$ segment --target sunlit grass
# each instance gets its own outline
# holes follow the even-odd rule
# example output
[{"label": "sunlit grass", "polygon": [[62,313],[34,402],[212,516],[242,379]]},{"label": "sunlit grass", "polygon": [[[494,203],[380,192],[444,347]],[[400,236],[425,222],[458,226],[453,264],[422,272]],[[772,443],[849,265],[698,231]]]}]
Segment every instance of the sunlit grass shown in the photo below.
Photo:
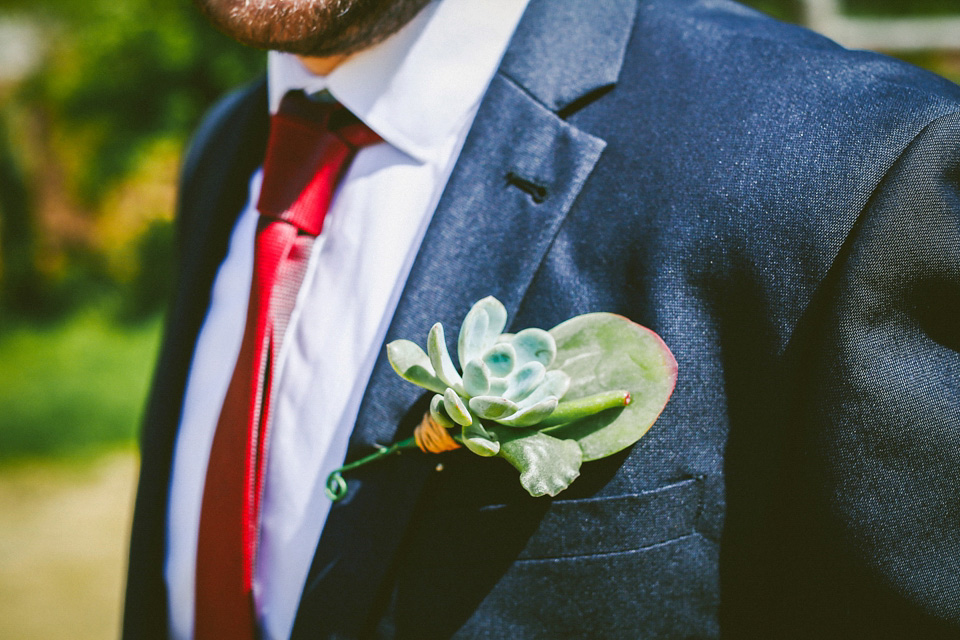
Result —
[{"label": "sunlit grass", "polygon": [[64,456],[98,451],[106,447],[132,442],[135,437],[158,343],[160,323],[157,319],[130,327],[117,326],[105,312],[86,311],[50,326],[6,326],[0,333],[0,463],[19,458]]}]

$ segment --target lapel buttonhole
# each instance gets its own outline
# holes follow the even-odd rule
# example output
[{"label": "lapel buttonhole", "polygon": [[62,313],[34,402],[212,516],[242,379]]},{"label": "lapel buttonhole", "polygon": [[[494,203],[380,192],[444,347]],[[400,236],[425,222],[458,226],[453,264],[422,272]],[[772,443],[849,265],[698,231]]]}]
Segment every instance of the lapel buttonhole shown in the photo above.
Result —
[{"label": "lapel buttonhole", "polygon": [[544,202],[547,196],[547,191],[546,187],[535,182],[524,178],[511,171],[506,174],[506,180],[507,184],[518,188],[527,193],[536,204]]}]

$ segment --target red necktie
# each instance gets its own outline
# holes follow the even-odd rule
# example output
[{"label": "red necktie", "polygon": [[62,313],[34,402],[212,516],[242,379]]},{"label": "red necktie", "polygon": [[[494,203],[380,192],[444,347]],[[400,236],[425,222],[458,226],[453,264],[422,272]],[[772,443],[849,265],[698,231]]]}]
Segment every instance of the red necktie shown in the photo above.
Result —
[{"label": "red necktie", "polygon": [[313,103],[300,92],[287,93],[271,122],[258,209],[261,214],[256,235],[254,271],[242,345],[217,425],[209,461],[201,509],[196,574],[195,638],[251,639],[257,637],[252,587],[270,415],[274,365],[307,266],[313,241],[319,233],[336,185],[358,148],[381,140],[337,103]]}]

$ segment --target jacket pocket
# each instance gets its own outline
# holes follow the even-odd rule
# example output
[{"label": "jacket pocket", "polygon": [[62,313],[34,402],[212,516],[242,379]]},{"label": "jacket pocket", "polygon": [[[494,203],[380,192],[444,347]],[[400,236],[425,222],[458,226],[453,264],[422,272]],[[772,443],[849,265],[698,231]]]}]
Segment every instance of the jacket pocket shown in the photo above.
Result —
[{"label": "jacket pocket", "polygon": [[604,497],[549,500],[533,499],[518,503],[439,509],[423,515],[399,570],[383,635],[404,638],[580,638],[584,637],[625,638],[713,637],[716,633],[718,547],[695,531],[703,497],[703,479],[690,478],[651,490]]},{"label": "jacket pocket", "polygon": [[[698,478],[691,478],[653,490],[616,496],[573,500],[555,500],[518,556],[518,560],[557,558],[638,550],[671,541],[694,533],[702,502],[702,481]],[[508,507],[492,507],[491,510]]]},{"label": "jacket pocket", "polygon": [[477,506],[447,506],[428,510],[421,515],[414,541],[428,543],[430,554],[439,551],[429,542],[437,540],[457,540],[468,549],[488,549],[484,555],[493,554],[511,562],[551,558],[560,558],[638,550],[685,536],[695,531],[703,500],[703,478],[693,477],[650,490],[610,496],[570,499],[526,498],[515,502]]},{"label": "jacket pocket", "polygon": [[719,635],[717,616],[719,602],[717,565],[718,547],[695,532],[634,550],[565,557],[521,560],[511,565],[453,634],[454,638],[523,638],[529,640],[557,640],[567,638],[643,639],[714,638]]}]

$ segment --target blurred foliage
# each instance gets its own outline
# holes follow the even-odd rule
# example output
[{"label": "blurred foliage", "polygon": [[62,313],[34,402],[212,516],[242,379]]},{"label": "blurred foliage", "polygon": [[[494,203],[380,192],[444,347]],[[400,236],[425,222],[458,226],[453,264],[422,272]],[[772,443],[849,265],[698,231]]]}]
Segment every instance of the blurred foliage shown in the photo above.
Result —
[{"label": "blurred foliage", "polygon": [[187,0],[0,0],[0,15],[29,21],[41,32],[42,59],[35,72],[12,87],[0,87],[0,313],[31,317],[55,317],[103,296],[124,298],[115,305],[127,320],[159,311],[170,283],[172,244],[170,228],[179,158],[187,138],[206,109],[225,92],[263,72],[264,53],[244,47],[213,30]]},{"label": "blurred foliage", "polygon": [[127,283],[120,310],[120,319],[128,321],[149,317],[159,312],[172,293],[172,279],[171,270],[174,262],[173,247],[173,225],[164,220],[154,220],[138,239],[135,250],[137,256],[134,273]]},{"label": "blurred foliage", "polygon": [[781,20],[798,23],[802,22],[803,14],[800,0],[740,0],[745,4],[777,18]]},{"label": "blurred foliage", "polygon": [[7,322],[0,336],[0,434],[0,464],[19,458],[71,454],[95,451],[106,445],[128,443],[133,438],[146,391],[159,335],[159,319],[131,326],[118,327],[110,314],[87,311],[62,320],[38,326]]},{"label": "blurred foliage", "polygon": [[42,70],[26,83],[22,92],[27,101],[43,106],[51,118],[59,144],[69,148],[73,185],[85,204],[95,203],[114,182],[128,173],[157,138],[184,140],[203,112],[219,95],[263,70],[263,53],[240,46],[212,29],[186,0],[14,0],[21,10],[40,21],[47,36],[47,57]]},{"label": "blurred foliage", "polygon": [[915,16],[956,14],[960,13],[960,0],[841,0],[841,5],[846,13],[853,15],[896,16],[910,15]]},{"label": "blurred foliage", "polygon": [[37,27],[42,45],[36,71],[13,84],[0,85],[0,462],[25,457],[64,455],[131,440],[135,432],[159,338],[159,312],[169,295],[173,265],[172,219],[176,177],[184,144],[205,110],[227,90],[263,72],[264,53],[242,47],[210,28],[187,0],[0,0],[0,19],[13,17]]},{"label": "blurred foliage", "polygon": [[4,285],[0,292],[0,305],[8,306],[15,300],[31,300],[34,294],[32,285],[38,279],[34,262],[35,231],[32,213],[32,199],[22,164],[18,161],[10,131],[9,118],[7,112],[0,112],[0,254],[3,258],[0,276]]},{"label": "blurred foliage", "polygon": [[[960,14],[960,0],[837,0],[842,12],[852,16],[928,16],[933,15]],[[739,0],[744,3],[780,19],[791,22],[802,23],[804,16],[802,0]]]}]

